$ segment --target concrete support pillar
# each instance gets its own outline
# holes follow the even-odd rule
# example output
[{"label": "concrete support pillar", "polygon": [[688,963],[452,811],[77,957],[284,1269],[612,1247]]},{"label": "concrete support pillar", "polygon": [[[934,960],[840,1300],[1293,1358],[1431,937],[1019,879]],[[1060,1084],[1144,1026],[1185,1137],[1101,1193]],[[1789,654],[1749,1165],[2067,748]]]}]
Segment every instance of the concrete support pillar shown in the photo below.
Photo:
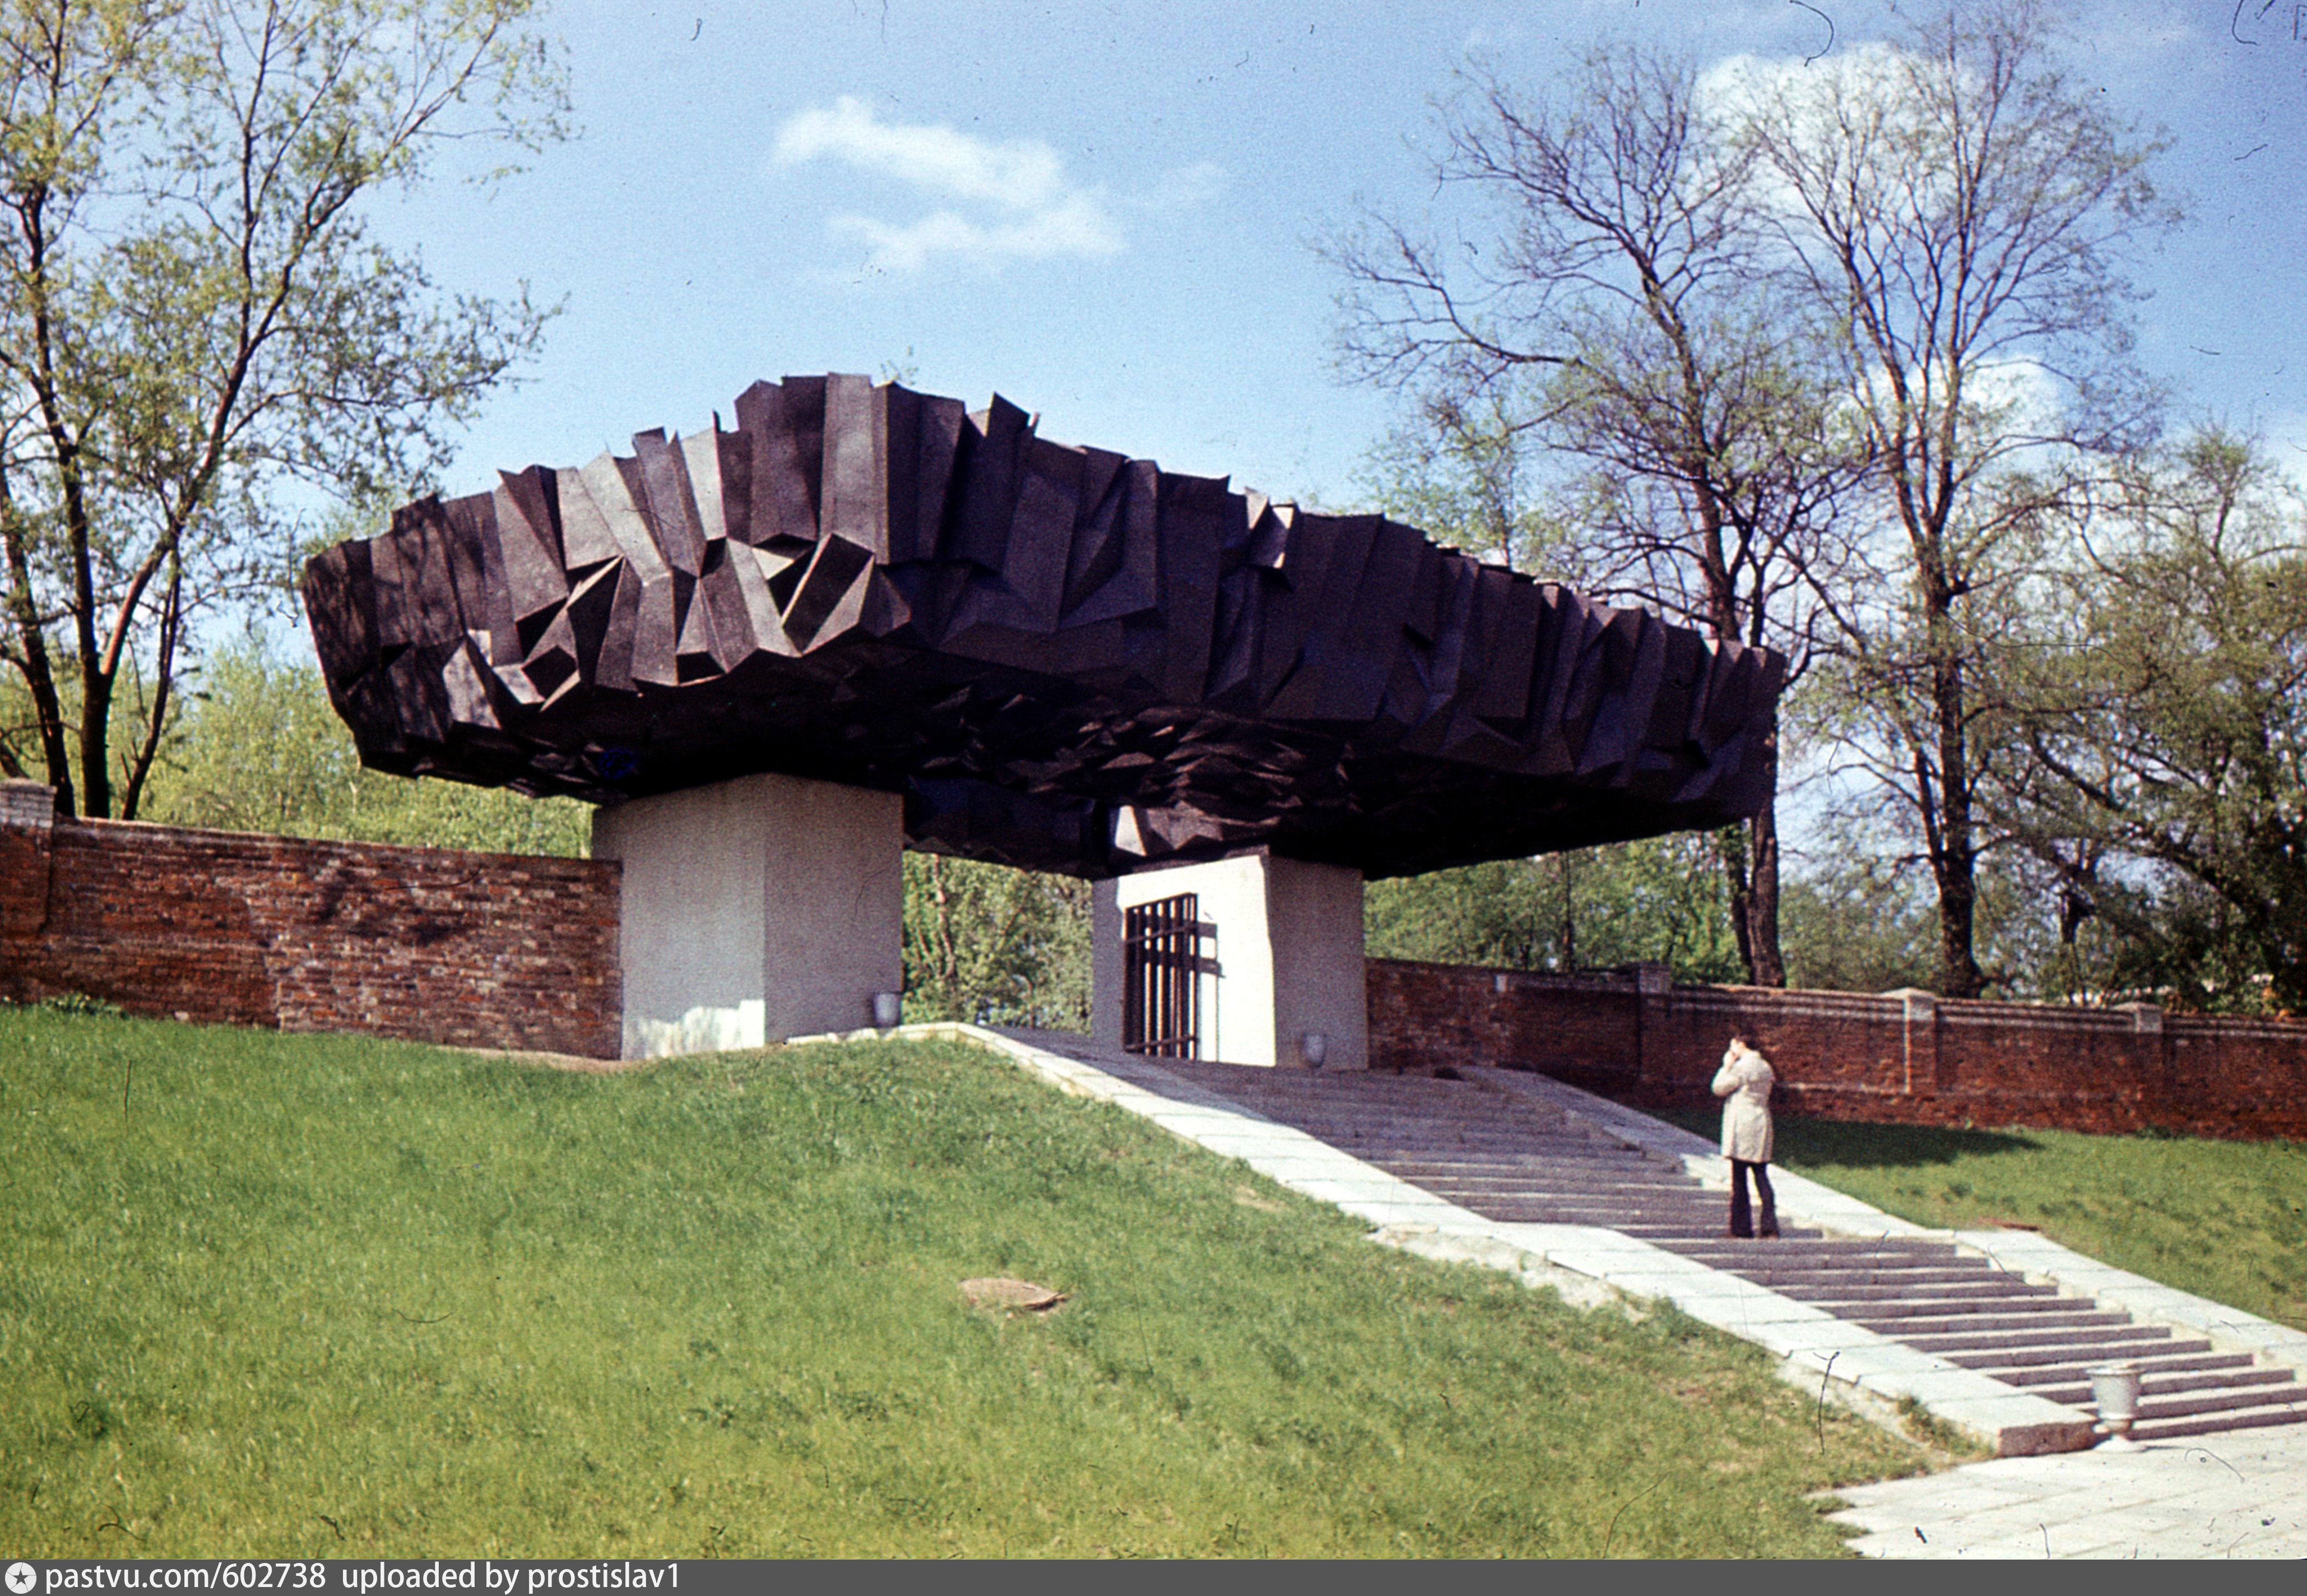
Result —
[{"label": "concrete support pillar", "polygon": [[1093,1035],[1102,1043],[1117,1047],[1123,1042],[1123,909],[1187,892],[1196,895],[1198,918],[1217,927],[1212,954],[1218,970],[1201,978],[1201,1058],[1236,1064],[1300,1066],[1308,1033],[1325,1038],[1325,1068],[1367,1069],[1368,1052],[1363,924],[1363,881],[1359,871],[1274,857],[1262,851],[1227,860],[1150,871],[1097,884],[1093,900]]},{"label": "concrete support pillar", "polygon": [[623,974],[623,1057],[632,1060],[756,1045],[799,1035],[857,1029],[870,1024],[873,994],[898,991],[902,976],[902,799],[896,794],[763,774],[628,802],[596,811],[592,855],[622,864],[621,955]]}]

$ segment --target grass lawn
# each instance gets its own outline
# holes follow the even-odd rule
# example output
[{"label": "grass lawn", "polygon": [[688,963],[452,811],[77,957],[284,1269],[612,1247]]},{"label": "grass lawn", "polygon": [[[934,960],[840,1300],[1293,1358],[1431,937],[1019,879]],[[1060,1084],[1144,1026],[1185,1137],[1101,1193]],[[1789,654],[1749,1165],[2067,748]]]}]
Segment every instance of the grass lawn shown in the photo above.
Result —
[{"label": "grass lawn", "polygon": [[[2011,1221],[2034,1228],[2066,1246],[2127,1270],[2307,1330],[2307,1143],[2245,1143],[2156,1136],[2096,1136],[2054,1130],[1980,1130],[1831,1122],[1780,1117],[1777,1122],[1777,1154],[1785,1166],[1908,1220],[1934,1226],[1978,1227]],[[1716,1134],[1720,1115],[1702,1111],[1672,1117],[1702,1135]]]},{"label": "grass lawn", "polygon": [[[1076,1554],[1782,1556],[1834,1554],[1841,1537],[1805,1492],[1926,1466],[1927,1454],[1780,1385],[1761,1354],[1668,1311],[1639,1321],[1368,1245],[1359,1225],[1107,1107],[1064,1098],[967,1045],[867,1043],[678,1061],[615,1077],[565,1074],[422,1047],[0,1008],[0,1550],[23,1556]],[[1014,1274],[1072,1293],[1053,1315],[1005,1317],[963,1302],[963,1277]]]}]

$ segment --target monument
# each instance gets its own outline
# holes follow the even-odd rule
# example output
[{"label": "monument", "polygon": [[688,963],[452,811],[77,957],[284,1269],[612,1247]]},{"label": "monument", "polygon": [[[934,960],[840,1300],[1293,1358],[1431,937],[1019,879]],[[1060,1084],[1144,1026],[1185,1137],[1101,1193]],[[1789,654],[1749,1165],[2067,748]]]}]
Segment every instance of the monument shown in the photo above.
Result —
[{"label": "monument", "polygon": [[[302,588],[330,696],[369,766],[596,802],[596,854],[624,862],[627,1053],[636,1056],[859,1026],[897,979],[900,850],[907,846],[1100,880],[1100,1032],[1118,1034],[1151,1010],[1123,993],[1154,946],[1188,974],[1185,1008],[1206,1008],[1237,1061],[1357,1063],[1362,880],[1733,821],[1759,807],[1781,661],[1476,560],[1382,517],[1323,515],[1117,453],[1042,440],[1026,414],[997,396],[984,410],[854,375],[756,383],[696,436],[636,435],[631,455],[503,474],[492,492],[405,506],[385,535],[330,548],[307,563]],[[1190,895],[1224,906],[1228,924],[1198,916],[1133,939],[1122,922],[1140,905]],[[1159,1053],[1179,1038],[1120,1037]],[[1256,989],[1258,1023],[1235,1013]]]}]

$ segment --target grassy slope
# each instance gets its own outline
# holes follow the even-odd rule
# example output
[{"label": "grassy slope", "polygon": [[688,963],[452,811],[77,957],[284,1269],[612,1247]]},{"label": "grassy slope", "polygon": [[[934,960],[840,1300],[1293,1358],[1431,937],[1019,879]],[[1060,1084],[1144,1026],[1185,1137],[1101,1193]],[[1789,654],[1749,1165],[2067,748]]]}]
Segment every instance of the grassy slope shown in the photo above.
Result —
[{"label": "grassy slope", "polygon": [[[1920,1466],[1920,1454],[1778,1385],[1757,1353],[1668,1313],[1639,1323],[1368,1246],[1357,1225],[1107,1108],[1061,1098],[971,1048],[872,1044],[684,1061],[616,1077],[565,1075],[412,1046],[0,1010],[0,1544],[26,1555],[1094,1553],[1734,1555],[1831,1553],[1840,1542],[1804,1492]],[[999,1318],[961,1303],[960,1278],[1018,1274],[1075,1293],[1051,1318]]]},{"label": "grassy slope", "polygon": [[[2013,1222],[2033,1226],[2063,1245],[2148,1277],[2307,1330],[2307,1143],[2242,1143],[2165,1137],[2095,1136],[2053,1130],[1985,1130],[1851,1124],[1780,1118],[1776,1152],[1788,1167],[1918,1223],[1960,1227]],[[1714,1134],[1720,1118],[1702,1112],[1677,1118],[1702,1134]]]}]

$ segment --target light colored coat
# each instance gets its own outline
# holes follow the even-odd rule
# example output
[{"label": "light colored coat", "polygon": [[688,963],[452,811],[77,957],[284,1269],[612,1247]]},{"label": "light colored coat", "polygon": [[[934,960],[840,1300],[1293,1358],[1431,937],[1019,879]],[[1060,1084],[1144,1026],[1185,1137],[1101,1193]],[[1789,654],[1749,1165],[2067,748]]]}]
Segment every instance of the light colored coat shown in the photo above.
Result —
[{"label": "light colored coat", "polygon": [[1773,1149],[1773,1124],[1769,1104],[1775,1077],[1771,1067],[1759,1051],[1735,1044],[1726,1053],[1712,1085],[1713,1094],[1725,1099],[1721,1137],[1723,1156],[1749,1163],[1770,1163]]}]

